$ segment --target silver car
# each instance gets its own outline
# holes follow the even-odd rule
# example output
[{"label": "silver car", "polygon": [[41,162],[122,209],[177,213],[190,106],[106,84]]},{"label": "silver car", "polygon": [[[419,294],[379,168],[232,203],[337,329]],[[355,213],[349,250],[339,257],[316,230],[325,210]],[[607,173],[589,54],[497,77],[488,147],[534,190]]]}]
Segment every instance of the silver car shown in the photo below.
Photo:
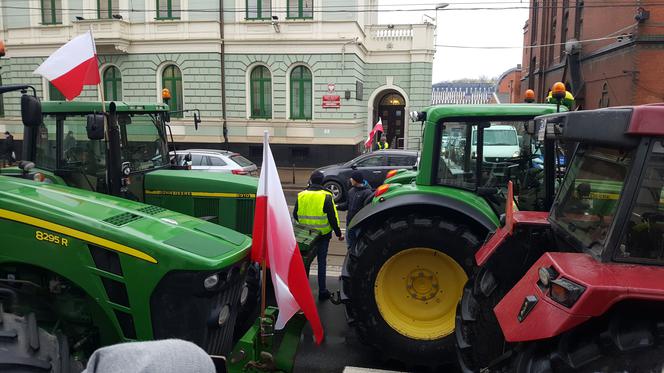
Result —
[{"label": "silver car", "polygon": [[238,153],[224,150],[206,149],[189,149],[187,150],[179,150],[176,152],[170,152],[171,157],[177,155],[176,160],[176,164],[184,166],[186,165],[190,166],[192,170],[200,170],[214,172],[230,173],[240,175],[258,176],[258,169],[255,164]]}]

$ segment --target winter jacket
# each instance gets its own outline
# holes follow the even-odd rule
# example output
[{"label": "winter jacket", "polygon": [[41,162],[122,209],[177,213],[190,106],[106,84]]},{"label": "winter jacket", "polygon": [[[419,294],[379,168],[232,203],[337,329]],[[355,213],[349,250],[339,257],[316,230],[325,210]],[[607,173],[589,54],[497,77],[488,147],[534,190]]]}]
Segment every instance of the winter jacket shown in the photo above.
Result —
[{"label": "winter jacket", "polygon": [[341,210],[348,210],[347,215],[347,224],[349,224],[354,216],[370,201],[373,195],[373,191],[367,181],[365,180],[363,184],[359,186],[353,187],[348,191],[347,196],[347,201],[343,205],[338,207]]}]

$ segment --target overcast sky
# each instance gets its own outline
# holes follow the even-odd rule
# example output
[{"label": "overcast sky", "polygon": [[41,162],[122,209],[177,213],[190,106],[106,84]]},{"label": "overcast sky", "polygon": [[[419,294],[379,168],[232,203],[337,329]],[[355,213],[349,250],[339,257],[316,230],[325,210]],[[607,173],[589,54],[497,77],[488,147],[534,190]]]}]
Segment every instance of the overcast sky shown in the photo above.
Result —
[{"label": "overcast sky", "polygon": [[[433,0],[379,0],[381,10],[394,9],[432,9],[441,3],[450,3],[448,7],[437,12],[437,45],[487,46],[521,46],[523,41],[523,27],[528,18],[527,9],[469,10],[453,10],[457,8],[522,6],[527,7],[530,1],[508,0],[449,0],[440,2]],[[481,76],[496,77],[505,71],[521,63],[522,49],[501,49],[495,50],[447,48],[438,46],[433,67],[433,82],[470,78],[476,78]],[[412,12],[394,12],[380,11],[379,16],[379,23],[421,23],[427,19],[424,14],[436,19],[436,11],[431,10]]]}]

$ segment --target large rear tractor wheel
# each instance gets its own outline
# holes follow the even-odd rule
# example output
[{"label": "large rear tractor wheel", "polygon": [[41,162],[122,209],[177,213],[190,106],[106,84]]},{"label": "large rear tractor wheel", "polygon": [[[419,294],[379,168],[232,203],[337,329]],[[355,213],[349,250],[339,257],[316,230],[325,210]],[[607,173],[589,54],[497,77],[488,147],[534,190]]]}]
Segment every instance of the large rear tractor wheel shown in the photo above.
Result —
[{"label": "large rear tractor wheel", "polygon": [[9,373],[28,372],[63,373],[81,372],[83,368],[82,364],[71,357],[68,343],[66,337],[59,335],[53,335],[38,327],[34,313],[23,317],[8,313],[4,313],[0,307],[0,371]]},{"label": "large rear tractor wheel", "polygon": [[453,335],[457,302],[461,297],[463,287],[473,266],[473,255],[480,243],[477,236],[464,226],[456,224],[439,217],[431,217],[413,214],[409,216],[389,219],[383,224],[363,231],[357,242],[348,253],[342,278],[344,291],[349,298],[346,304],[349,319],[363,341],[379,350],[382,355],[405,363],[411,366],[434,367],[452,360]]}]

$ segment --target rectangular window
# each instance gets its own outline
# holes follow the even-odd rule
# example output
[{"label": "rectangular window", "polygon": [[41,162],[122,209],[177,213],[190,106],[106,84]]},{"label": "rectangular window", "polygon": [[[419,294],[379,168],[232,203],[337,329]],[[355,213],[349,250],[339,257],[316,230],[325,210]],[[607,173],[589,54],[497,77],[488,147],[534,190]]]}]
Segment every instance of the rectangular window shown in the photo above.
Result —
[{"label": "rectangular window", "polygon": [[271,0],[246,0],[246,19],[271,19]]},{"label": "rectangular window", "polygon": [[61,0],[41,0],[42,20],[42,24],[62,24],[62,4]]},{"label": "rectangular window", "polygon": [[119,0],[97,0],[98,10],[98,18],[101,19],[108,18],[108,19],[112,18],[113,14],[117,14],[119,9]]},{"label": "rectangular window", "polygon": [[313,18],[313,0],[288,0],[287,14],[287,18],[295,18],[306,19]]},{"label": "rectangular window", "polygon": [[180,0],[157,0],[157,19],[180,19],[180,12],[181,8],[180,4]]}]

